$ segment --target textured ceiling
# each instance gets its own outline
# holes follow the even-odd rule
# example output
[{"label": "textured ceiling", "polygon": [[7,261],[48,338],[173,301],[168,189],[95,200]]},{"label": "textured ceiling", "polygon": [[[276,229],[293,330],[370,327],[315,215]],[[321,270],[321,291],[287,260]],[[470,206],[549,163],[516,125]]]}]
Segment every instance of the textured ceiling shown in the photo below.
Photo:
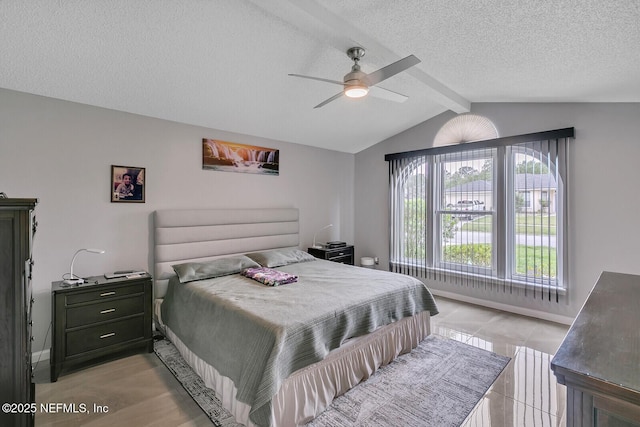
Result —
[{"label": "textured ceiling", "polygon": [[[139,0],[60,0],[54,1],[0,0],[0,87],[201,126],[355,153],[449,109],[462,114],[475,102],[640,102],[640,0],[529,0],[525,1],[411,0],[183,0],[179,1]],[[369,96],[355,101],[344,97],[317,110],[312,107],[340,91],[340,86],[287,76],[288,72],[339,80],[352,66],[345,53],[349,47],[358,45],[368,49],[360,65],[368,73],[412,53],[423,61],[418,65],[381,83],[383,87],[410,96],[405,103],[397,103]]]}]

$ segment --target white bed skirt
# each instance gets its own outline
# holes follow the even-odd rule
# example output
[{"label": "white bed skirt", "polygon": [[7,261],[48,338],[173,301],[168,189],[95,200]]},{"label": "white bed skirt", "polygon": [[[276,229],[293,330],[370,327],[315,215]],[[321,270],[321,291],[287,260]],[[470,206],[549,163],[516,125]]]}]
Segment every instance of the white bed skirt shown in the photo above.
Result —
[{"label": "white bed skirt", "polygon": [[[382,327],[368,335],[349,340],[339,348],[332,351],[324,360],[294,372],[283,382],[273,401],[272,426],[277,427],[299,426],[308,423],[330,405],[334,398],[344,393],[373,374],[380,367],[389,363],[401,354],[408,353],[430,334],[430,312],[423,312]],[[249,426],[255,426],[249,418],[250,406],[235,399],[236,389],[232,380],[219,374],[215,369],[189,350],[175,334],[166,325],[161,325],[166,334],[182,355],[185,360],[203,380],[206,386],[214,390],[221,403],[235,418],[237,422]],[[161,322],[158,303],[155,308],[157,319]]]}]

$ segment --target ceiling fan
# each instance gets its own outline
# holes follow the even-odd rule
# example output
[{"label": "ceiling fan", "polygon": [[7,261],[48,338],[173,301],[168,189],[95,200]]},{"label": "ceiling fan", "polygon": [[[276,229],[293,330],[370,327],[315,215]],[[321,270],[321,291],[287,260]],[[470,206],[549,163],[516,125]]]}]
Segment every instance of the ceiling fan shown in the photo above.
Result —
[{"label": "ceiling fan", "polygon": [[354,61],[351,71],[345,75],[342,82],[334,80],[296,74],[288,74],[291,76],[321,81],[336,84],[342,85],[344,90],[315,106],[314,108],[319,108],[337,99],[343,95],[352,98],[358,98],[366,96],[371,89],[372,95],[382,98],[398,102],[404,102],[408,97],[399,93],[382,88],[375,85],[421,62],[416,56],[410,55],[369,74],[362,72],[359,65],[359,60],[365,55],[365,49],[361,47],[353,47],[347,50],[347,56]]}]

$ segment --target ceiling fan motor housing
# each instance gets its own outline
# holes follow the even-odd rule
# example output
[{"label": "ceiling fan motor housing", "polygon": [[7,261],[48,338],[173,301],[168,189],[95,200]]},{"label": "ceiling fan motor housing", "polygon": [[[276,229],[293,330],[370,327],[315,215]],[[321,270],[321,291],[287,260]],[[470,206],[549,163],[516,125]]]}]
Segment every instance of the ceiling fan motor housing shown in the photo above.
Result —
[{"label": "ceiling fan motor housing", "polygon": [[367,78],[367,74],[359,70],[359,66],[357,70],[353,70],[345,75],[343,80],[345,85],[351,85],[355,84],[368,86],[366,76]]},{"label": "ceiling fan motor housing", "polygon": [[367,75],[361,71],[354,71],[344,76],[344,94],[350,98],[360,98],[366,95],[369,91],[369,86],[366,80]]},{"label": "ceiling fan motor housing", "polygon": [[361,71],[359,66],[356,62],[352,68],[352,71],[346,74],[343,79],[344,83],[344,92],[346,96],[353,98],[363,97],[367,94],[369,90],[367,80],[367,74]]}]

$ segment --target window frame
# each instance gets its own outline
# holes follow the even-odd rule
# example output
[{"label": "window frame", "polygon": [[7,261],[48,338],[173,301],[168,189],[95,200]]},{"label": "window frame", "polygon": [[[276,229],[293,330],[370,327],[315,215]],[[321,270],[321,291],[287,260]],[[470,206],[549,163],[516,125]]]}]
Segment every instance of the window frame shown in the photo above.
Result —
[{"label": "window frame", "polygon": [[[443,215],[460,215],[457,209],[446,209],[446,189],[445,180],[446,172],[445,165],[452,161],[441,156],[432,156],[434,166],[429,177],[430,182],[433,182],[433,190],[434,196],[432,201],[433,209],[433,217],[432,236],[433,256],[431,260],[427,260],[427,264],[431,265],[436,269],[466,274],[478,274],[491,277],[495,275],[497,267],[497,255],[496,251],[497,245],[497,237],[495,231],[497,227],[497,217],[495,209],[482,211],[482,213],[477,213],[473,210],[468,212],[468,216],[480,216],[491,215],[492,230],[491,235],[491,263],[490,267],[469,266],[444,260],[444,246],[441,238],[434,237],[443,235],[442,222]],[[492,150],[490,155],[486,155],[487,151],[483,150],[477,153],[470,151],[455,159],[456,162],[478,161],[492,159],[492,188],[491,192],[493,200],[497,200],[495,180],[497,157],[497,150]]]},{"label": "window frame", "polygon": [[[425,260],[411,260],[404,256],[392,260],[394,246],[403,245],[394,241],[394,222],[390,220],[390,254],[389,267],[393,272],[395,267],[408,274],[433,276],[434,271],[440,278],[482,276],[485,283],[514,286],[529,289],[552,290],[558,294],[564,295],[568,289],[567,222],[566,190],[567,184],[567,167],[566,162],[569,139],[574,137],[574,127],[556,130],[464,144],[452,147],[448,146],[387,155],[384,160],[391,161],[402,157],[409,161],[397,169],[395,178],[390,164],[390,183],[397,186],[400,175],[404,176],[404,185],[412,174],[424,164],[425,172],[426,237]],[[458,159],[493,158],[492,189],[493,205],[491,211],[485,211],[482,215],[491,215],[492,232],[491,243],[491,267],[452,268],[453,264],[442,261],[443,243],[442,236],[442,215],[454,213],[454,209],[447,209],[444,184],[445,174],[442,154],[456,153]],[[527,154],[533,152],[554,176],[556,183],[555,205],[556,247],[556,275],[551,286],[551,281],[517,274],[516,257],[516,225],[518,212],[516,206],[516,154]],[[562,153],[552,151],[550,155],[520,144],[561,139]],[[390,199],[390,211],[396,206],[403,211],[399,214],[404,218],[404,189],[394,192],[396,200]],[[480,149],[495,148],[493,156],[483,156]],[[564,165],[552,163],[551,156],[561,154],[556,160]],[[531,205],[536,206],[533,192],[529,197]],[[547,191],[546,200],[555,199]],[[547,190],[547,186],[536,190]],[[548,232],[540,236],[548,237]],[[459,155],[469,150],[468,154]]]}]

